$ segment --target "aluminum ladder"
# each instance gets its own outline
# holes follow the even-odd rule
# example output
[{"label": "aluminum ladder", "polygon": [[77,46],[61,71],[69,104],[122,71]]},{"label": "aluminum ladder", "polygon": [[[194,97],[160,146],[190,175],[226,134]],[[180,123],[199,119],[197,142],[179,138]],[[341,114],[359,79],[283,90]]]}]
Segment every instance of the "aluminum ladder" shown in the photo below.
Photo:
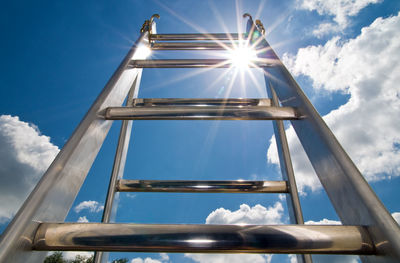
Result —
[{"label": "aluminum ladder", "polygon": [[[143,24],[140,36],[72,135],[2,235],[0,242],[0,262],[42,262],[48,251],[96,251],[95,262],[101,262],[102,251],[236,253],[284,253],[297,254],[298,262],[311,262],[310,254],[347,254],[360,255],[363,262],[400,262],[400,228],[382,204],[266,40],[264,27],[259,20],[253,21],[250,15],[244,14],[248,18],[246,34],[156,34],[155,14]],[[133,120],[273,120],[283,181],[179,181],[127,180],[122,178]],[[115,191],[150,192],[287,193],[291,225],[234,225],[114,224],[109,223]],[[145,47],[155,50],[224,50],[232,40],[246,40],[259,51],[258,58],[253,65],[264,70],[269,99],[137,99],[142,68],[182,68],[229,67],[231,61],[216,59],[145,60]],[[343,225],[304,225],[283,124],[283,120],[290,120],[303,146]],[[112,124],[112,120],[123,120],[103,215],[102,223],[63,223]],[[199,242],[209,239],[213,242]],[[125,108],[121,106],[126,99]]]}]

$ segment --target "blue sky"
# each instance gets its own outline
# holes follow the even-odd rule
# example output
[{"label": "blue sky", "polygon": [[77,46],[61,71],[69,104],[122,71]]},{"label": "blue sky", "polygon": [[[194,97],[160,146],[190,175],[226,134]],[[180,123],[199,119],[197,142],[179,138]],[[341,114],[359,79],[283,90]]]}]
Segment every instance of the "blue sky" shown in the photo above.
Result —
[{"label": "blue sky", "polygon": [[[397,32],[400,27],[400,2],[388,0],[364,0],[322,1],[316,0],[266,1],[98,1],[11,1],[2,4],[0,11],[0,25],[3,35],[0,45],[1,62],[0,87],[0,163],[0,231],[4,230],[21,203],[76,127],[139,34],[140,26],[155,12],[162,16],[157,22],[158,33],[235,32],[245,29],[245,21],[240,17],[245,11],[261,19],[267,31],[267,39],[287,66],[390,212],[400,219],[399,194],[396,190],[400,187],[400,117],[400,90],[397,84],[400,79],[400,38]],[[281,180],[273,144],[271,121],[135,121],[125,172],[125,179],[260,180]],[[272,224],[288,222],[286,203],[283,196],[272,194],[188,194],[122,193],[116,222],[159,223],[260,223]],[[144,69],[139,94],[140,98],[205,98],[238,97],[259,98],[267,96],[262,75],[257,69],[252,69],[256,82],[251,81],[248,74],[244,75],[246,86],[242,86],[240,78],[232,81],[235,73],[221,69],[203,72],[190,69]],[[99,222],[112,166],[120,123],[115,122],[66,220]],[[306,161],[292,130],[287,123],[289,141],[299,188],[305,221],[324,222],[338,219],[328,199]],[[112,253],[111,258],[126,257],[135,262],[290,262],[293,258],[282,255],[267,256],[255,255],[232,256],[228,255],[201,255],[128,253]],[[172,52],[161,51],[152,53],[152,58],[213,57],[215,53]],[[356,257],[337,257],[315,256],[314,262],[355,262]]]}]

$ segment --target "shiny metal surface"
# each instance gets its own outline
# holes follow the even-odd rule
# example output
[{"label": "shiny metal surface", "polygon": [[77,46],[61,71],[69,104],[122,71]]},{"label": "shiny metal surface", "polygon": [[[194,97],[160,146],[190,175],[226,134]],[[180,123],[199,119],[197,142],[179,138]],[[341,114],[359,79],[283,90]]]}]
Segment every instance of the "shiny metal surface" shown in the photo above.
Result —
[{"label": "shiny metal surface", "polygon": [[245,35],[244,34],[240,35],[236,33],[232,33],[228,34],[224,33],[215,33],[211,34],[154,34],[150,35],[151,40],[162,41],[201,41],[208,40],[212,41],[219,40],[225,41],[223,40],[235,40],[244,39]]},{"label": "shiny metal surface", "polygon": [[[132,121],[128,120],[124,120],[122,123],[115,156],[107,194],[102,217],[102,223],[106,223],[113,222],[116,215],[116,208],[118,204],[114,204],[115,191],[117,183],[117,180],[122,178],[123,176],[130,139],[132,127]],[[136,77],[134,82],[129,92],[127,97],[126,106],[133,106],[133,98],[137,97],[141,79],[141,71]],[[108,257],[107,253],[103,254],[103,252],[95,252],[93,263],[107,262]]]},{"label": "shiny metal surface", "polygon": [[[295,177],[291,160],[289,148],[287,140],[283,121],[277,120],[273,122],[274,131],[279,158],[282,175],[283,179],[287,181],[289,190],[289,194],[286,198],[290,221],[291,224],[304,224],[304,221],[299,198],[298,193]],[[279,106],[279,102],[271,83],[267,83],[267,90],[269,97],[271,97],[274,106]],[[298,263],[311,263],[312,259],[310,255],[304,254],[306,255],[297,255],[297,259]]]},{"label": "shiny metal surface", "polygon": [[286,107],[249,106],[226,106],[222,107],[212,106],[178,106],[174,107],[164,106],[145,106],[141,107],[109,107],[105,112],[105,119],[114,120],[166,120],[261,120],[284,119],[297,119],[300,117],[297,113],[295,109]]},{"label": "shiny metal surface", "polygon": [[135,106],[199,106],[203,107],[208,106],[222,106],[220,107],[227,106],[272,106],[271,99],[250,99],[230,98],[218,99],[196,98],[144,98],[142,99],[134,99],[132,104]]},{"label": "shiny metal surface", "polygon": [[231,43],[225,43],[205,42],[160,42],[156,43],[152,43],[151,49],[156,50],[232,50],[235,46]]},{"label": "shiny metal surface", "polygon": [[187,180],[183,181],[175,180],[119,180],[115,190],[122,192],[171,192],[194,193],[287,193],[288,191],[287,183],[284,181],[245,181],[241,180],[233,181],[192,181]]},{"label": "shiny metal surface", "polygon": [[86,251],[91,250],[114,251],[157,252],[169,252],[252,253],[306,253],[349,254],[372,254],[376,252],[365,228],[354,226],[280,225],[189,225],[125,224],[75,223],[41,223],[32,247],[36,250],[77,250]]},{"label": "shiny metal surface", "polygon": [[[363,262],[400,262],[400,227],[386,209],[359,171],[316,110],[283,64],[279,64],[276,68],[264,68],[266,83],[271,82],[283,106],[298,107],[299,111],[306,117],[298,121],[291,121],[292,125],[298,136],[302,145],[343,224],[354,225],[364,225],[369,226],[372,238],[377,247],[377,251],[382,256],[361,257]],[[266,40],[262,39],[259,43],[258,48],[264,48],[265,52],[257,55],[263,58],[277,60],[279,59]]]},{"label": "shiny metal surface", "polygon": [[[285,132],[283,121],[277,120],[273,122],[275,136],[277,147],[280,163],[281,170],[283,179],[288,182],[289,190],[289,197],[285,199],[288,201],[288,206],[291,224],[304,224],[304,221],[301,209],[293,168],[290,155],[289,148]],[[272,86],[268,86],[267,90],[269,95],[272,99],[274,106],[279,106],[279,102],[275,92]]]},{"label": "shiny metal surface", "polygon": [[1,236],[0,243],[0,262],[24,263],[29,262],[41,262],[47,253],[31,251],[31,246],[39,221],[63,221],[67,214],[107,134],[112,122],[101,117],[99,113],[109,106],[122,105],[135,78],[142,71],[138,69],[126,69],[131,59],[145,59],[137,50],[138,45],[146,44],[147,34],[142,34],[139,39],[130,50],[122,62],[79,125],[39,182]]},{"label": "shiny metal surface", "polygon": [[[161,60],[132,60],[129,66],[133,68],[225,68],[234,67],[232,61],[225,59],[165,59]],[[271,63],[264,61],[254,61],[247,66],[256,68],[263,67],[271,67],[275,65],[275,63]]]}]

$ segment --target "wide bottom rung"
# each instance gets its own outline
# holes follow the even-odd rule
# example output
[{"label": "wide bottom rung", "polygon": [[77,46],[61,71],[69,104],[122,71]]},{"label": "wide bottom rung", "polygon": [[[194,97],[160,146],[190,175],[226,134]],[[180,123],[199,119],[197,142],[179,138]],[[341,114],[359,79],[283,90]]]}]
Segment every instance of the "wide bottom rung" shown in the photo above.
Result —
[{"label": "wide bottom rung", "polygon": [[174,180],[119,180],[117,184],[117,191],[124,192],[172,192],[195,193],[288,193],[288,187],[286,181],[246,181],[242,180],[230,181],[214,181]]},{"label": "wide bottom rung", "polygon": [[314,225],[193,225],[170,225],[118,224],[84,223],[41,223],[36,234],[32,248],[36,250],[89,251],[121,251],[144,252],[161,252],[238,253],[294,253],[298,254],[305,253],[343,254],[375,254],[374,246],[370,239],[366,228],[354,226]]}]

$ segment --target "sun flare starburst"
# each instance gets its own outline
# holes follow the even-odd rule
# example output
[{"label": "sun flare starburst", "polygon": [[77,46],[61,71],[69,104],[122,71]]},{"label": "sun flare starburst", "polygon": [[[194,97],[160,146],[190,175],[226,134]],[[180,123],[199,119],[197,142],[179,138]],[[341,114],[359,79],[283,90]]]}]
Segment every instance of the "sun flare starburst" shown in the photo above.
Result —
[{"label": "sun flare starburst", "polygon": [[244,69],[248,68],[254,60],[258,59],[257,58],[256,51],[252,48],[250,46],[244,45],[240,45],[229,51],[229,55],[232,65],[240,69]]}]

